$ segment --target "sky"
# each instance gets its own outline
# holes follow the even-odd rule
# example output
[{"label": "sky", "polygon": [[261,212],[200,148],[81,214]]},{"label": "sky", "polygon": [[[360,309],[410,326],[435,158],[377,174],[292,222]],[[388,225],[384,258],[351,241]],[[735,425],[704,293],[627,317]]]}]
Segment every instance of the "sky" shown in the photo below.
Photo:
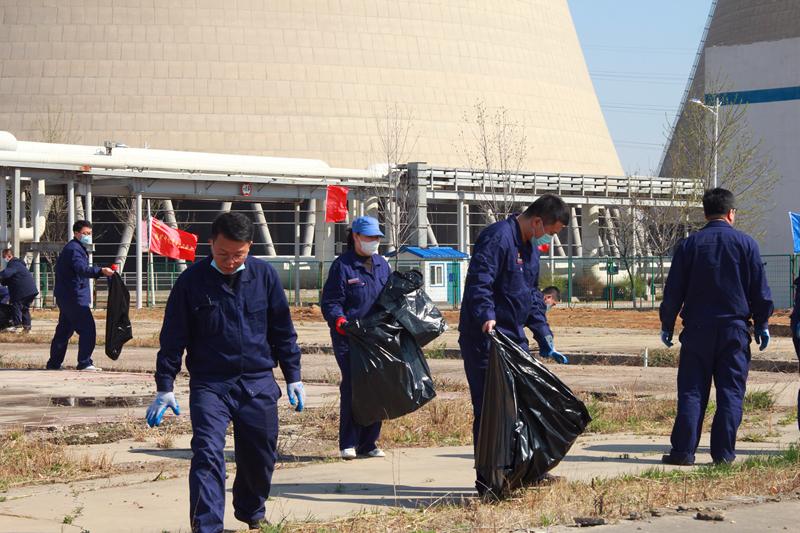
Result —
[{"label": "sky", "polygon": [[712,0],[568,0],[585,59],[612,138],[626,174],[656,174],[669,128],[679,107],[711,7]]}]

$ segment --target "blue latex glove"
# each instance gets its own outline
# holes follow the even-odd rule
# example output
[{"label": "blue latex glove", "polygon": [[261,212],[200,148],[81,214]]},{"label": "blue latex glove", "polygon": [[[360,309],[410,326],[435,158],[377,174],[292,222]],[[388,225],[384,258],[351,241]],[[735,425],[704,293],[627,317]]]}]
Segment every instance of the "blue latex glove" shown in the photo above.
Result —
[{"label": "blue latex glove", "polygon": [[662,330],[660,334],[661,340],[663,344],[669,348],[673,346],[672,337],[673,339],[673,332],[670,332]]},{"label": "blue latex glove", "polygon": [[561,364],[568,364],[568,359],[566,356],[555,350],[554,346],[553,337],[549,335],[544,338],[547,344],[547,353],[542,353],[542,357],[550,357],[555,361]]},{"label": "blue latex glove", "polygon": [[303,383],[299,381],[287,385],[287,395],[292,406],[296,406],[296,411],[299,412],[303,411],[305,400],[305,393]]},{"label": "blue latex glove", "polygon": [[756,343],[759,343],[759,351],[764,351],[769,344],[770,340],[770,334],[767,328],[755,331],[755,335],[754,336]]},{"label": "blue latex glove", "polygon": [[146,416],[147,424],[151,427],[159,426],[167,409],[170,407],[175,415],[180,415],[180,409],[174,394],[173,392],[157,392],[156,398],[147,409]]}]

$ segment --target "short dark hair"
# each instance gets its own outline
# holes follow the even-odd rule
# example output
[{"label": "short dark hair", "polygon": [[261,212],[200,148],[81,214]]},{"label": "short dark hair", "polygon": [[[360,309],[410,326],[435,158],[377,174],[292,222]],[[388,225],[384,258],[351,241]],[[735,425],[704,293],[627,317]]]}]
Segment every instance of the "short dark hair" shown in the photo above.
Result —
[{"label": "short dark hair", "polygon": [[85,220],[78,220],[73,224],[72,229],[74,234],[79,232],[83,229],[89,227],[87,228],[92,228],[92,225],[89,221]]},{"label": "short dark hair", "polygon": [[1,254],[0,255],[4,256],[7,255],[12,255],[13,257],[13,249],[11,248],[5,248],[7,249],[3,249]]},{"label": "short dark hair", "polygon": [[215,238],[220,234],[231,240],[242,242],[252,242],[254,234],[254,226],[251,220],[246,216],[240,213],[226,212],[217,216],[213,222],[211,228],[211,237]]},{"label": "short dark hair", "polygon": [[729,211],[736,208],[735,203],[735,195],[730,191],[723,188],[716,188],[705,191],[702,201],[705,217],[708,218],[718,217],[727,215]]},{"label": "short dark hair", "polygon": [[560,291],[558,287],[554,286],[547,286],[549,287],[545,287],[542,291],[543,296],[552,295],[556,301],[560,301]]},{"label": "short dark hair", "polygon": [[524,211],[523,215],[527,217],[538,217],[542,219],[543,223],[549,225],[560,222],[565,226],[569,224],[570,213],[568,208],[563,200],[556,195],[547,193],[541,196]]}]

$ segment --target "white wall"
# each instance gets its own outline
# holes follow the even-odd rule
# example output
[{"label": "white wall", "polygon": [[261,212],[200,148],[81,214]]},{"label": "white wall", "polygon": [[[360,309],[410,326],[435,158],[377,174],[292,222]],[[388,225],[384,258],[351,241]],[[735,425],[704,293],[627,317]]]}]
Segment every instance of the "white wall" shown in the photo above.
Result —
[{"label": "white wall", "polygon": [[[748,105],[746,119],[756,141],[760,139],[764,150],[771,157],[780,178],[773,195],[771,213],[766,222],[766,237],[759,242],[762,254],[787,254],[792,252],[788,211],[800,211],[800,99],[780,102],[754,103]],[[733,46],[713,47],[706,50],[706,80],[720,79],[726,91],[743,91],[800,86],[800,38]]]}]

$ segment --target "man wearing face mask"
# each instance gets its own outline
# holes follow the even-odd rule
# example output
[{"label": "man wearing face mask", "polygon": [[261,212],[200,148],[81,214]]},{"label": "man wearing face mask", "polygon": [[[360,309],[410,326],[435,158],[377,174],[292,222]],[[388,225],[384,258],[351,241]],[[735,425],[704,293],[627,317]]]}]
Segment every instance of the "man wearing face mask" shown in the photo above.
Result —
[{"label": "man wearing face mask", "polygon": [[91,357],[96,343],[96,325],[90,308],[91,298],[89,279],[113,275],[113,269],[106,267],[89,266],[87,249],[92,243],[92,224],[82,219],[73,224],[73,238],[62,250],[56,262],[54,295],[59,311],[59,320],[51,343],[49,359],[46,368],[52,370],[60,370],[65,357],[68,344],[71,337],[76,331],[79,336],[77,369],[83,371],[101,371],[94,365]]},{"label": "man wearing face mask", "polygon": [[[569,223],[569,212],[564,202],[556,195],[544,194],[522,213],[492,224],[483,230],[474,246],[467,274],[459,321],[459,343],[469,385],[474,414],[473,435],[476,443],[480,424],[485,377],[489,357],[490,343],[487,334],[496,328],[508,336],[524,349],[528,349],[528,342],[523,326],[530,328],[539,346],[540,355],[551,358],[560,363],[567,363],[567,358],[555,349],[553,337],[545,316],[546,308],[538,286],[539,270],[539,246],[550,242],[552,236]],[[483,494],[485,485],[479,476],[476,485],[479,494]]]},{"label": "man wearing face mask", "polygon": [[557,306],[560,301],[560,291],[557,287],[553,286],[549,286],[542,289],[543,301],[545,305],[546,312],[549,312],[552,308]]},{"label": "man wearing face mask", "polygon": [[365,317],[373,306],[388,280],[391,270],[386,260],[377,253],[380,239],[383,235],[375,218],[365,216],[354,219],[348,241],[348,250],[334,261],[323,289],[321,304],[323,314],[329,325],[335,356],[342,375],[340,387],[340,413],[339,446],[341,457],[346,460],[354,459],[359,455],[370,457],[383,457],[384,453],[376,444],[382,427],[380,422],[365,427],[356,423],[352,415],[349,345],[343,325],[348,321]]},{"label": "man wearing face mask", "polygon": [[19,327],[26,333],[31,331],[31,324],[30,307],[38,293],[33,276],[24,262],[18,258],[14,258],[13,249],[9,248],[2,251],[5,267],[0,273],[0,283],[8,287],[10,303],[14,312],[13,320],[14,326],[10,331],[17,332]]},{"label": "man wearing face mask", "polygon": [[305,396],[301,375],[300,354],[287,300],[277,273],[271,265],[248,255],[253,240],[254,226],[249,218],[239,213],[223,213],[211,224],[211,255],[191,266],[179,276],[169,296],[161,332],[155,377],[158,393],[145,415],[151,428],[160,424],[168,408],[178,415],[180,410],[173,391],[175,378],[180,371],[184,350],[190,379],[190,414],[193,436],[191,441],[192,457],[189,475],[190,528],[194,532],[215,533],[223,530],[226,474],[224,449],[228,424],[233,423],[236,470],[232,491],[235,518],[258,530],[263,522],[277,455],[278,415],[277,399],[282,395],[272,370],[279,365],[286,381],[289,401],[299,412],[304,408]]}]

